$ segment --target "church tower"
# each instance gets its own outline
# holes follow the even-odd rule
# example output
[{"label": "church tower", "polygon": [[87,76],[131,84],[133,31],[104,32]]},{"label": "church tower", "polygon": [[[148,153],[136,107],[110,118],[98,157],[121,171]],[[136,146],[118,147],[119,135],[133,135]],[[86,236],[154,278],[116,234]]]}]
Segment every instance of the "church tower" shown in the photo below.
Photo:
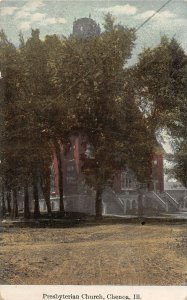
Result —
[{"label": "church tower", "polygon": [[101,29],[100,31],[100,27],[92,18],[91,20],[91,16],[88,18],[81,18],[77,20],[74,21],[73,26],[73,35],[77,37],[78,38],[86,39],[88,38],[95,37],[99,35],[100,35]]}]

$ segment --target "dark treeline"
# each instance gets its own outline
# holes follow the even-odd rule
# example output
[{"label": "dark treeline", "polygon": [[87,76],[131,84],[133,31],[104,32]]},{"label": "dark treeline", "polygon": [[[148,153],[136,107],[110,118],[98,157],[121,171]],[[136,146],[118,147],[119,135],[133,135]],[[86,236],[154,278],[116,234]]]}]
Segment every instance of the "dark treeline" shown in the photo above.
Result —
[{"label": "dark treeline", "polygon": [[32,186],[34,205],[34,214],[37,219],[40,215],[39,202],[39,190],[41,190],[45,199],[48,213],[51,214],[50,193],[50,169],[55,152],[58,162],[60,201],[60,213],[64,214],[62,159],[61,151],[69,144],[71,135],[76,133],[84,134],[94,150],[94,168],[84,168],[86,182],[96,190],[96,215],[101,217],[102,211],[101,202],[103,187],[111,181],[116,171],[121,169],[128,165],[136,174],[138,181],[143,184],[147,181],[150,175],[150,165],[157,134],[164,127],[175,139],[177,162],[174,174],[187,186],[186,163],[186,85],[186,58],[183,50],[176,40],[162,37],[159,45],[152,49],[146,49],[139,55],[138,62],[132,67],[128,67],[127,63],[131,55],[136,38],[134,29],[115,24],[112,16],[108,14],[105,18],[104,30],[100,35],[90,38],[81,39],[72,35],[66,38],[61,39],[56,35],[46,36],[44,40],[40,40],[39,29],[32,30],[30,38],[25,41],[21,33],[19,37],[20,44],[18,49],[10,42],[3,31],[0,32],[0,69],[2,77],[0,81],[0,154],[1,204],[4,214],[8,213],[15,219],[18,215],[18,208],[17,197],[20,190],[24,191],[24,218],[30,218],[29,195],[29,190]]}]

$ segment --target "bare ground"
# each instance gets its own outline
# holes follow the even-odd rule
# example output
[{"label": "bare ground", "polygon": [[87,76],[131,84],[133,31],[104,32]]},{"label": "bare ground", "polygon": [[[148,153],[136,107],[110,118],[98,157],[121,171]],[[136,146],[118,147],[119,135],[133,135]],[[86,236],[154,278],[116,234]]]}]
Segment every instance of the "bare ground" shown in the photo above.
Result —
[{"label": "bare ground", "polygon": [[186,247],[186,225],[147,225],[143,226],[135,224],[119,224],[117,225],[103,225],[99,226],[78,228],[36,229],[12,229],[4,233],[0,233],[0,284],[81,284],[85,285],[100,284],[145,285],[180,285],[185,284],[186,279],[185,274],[187,270]]}]

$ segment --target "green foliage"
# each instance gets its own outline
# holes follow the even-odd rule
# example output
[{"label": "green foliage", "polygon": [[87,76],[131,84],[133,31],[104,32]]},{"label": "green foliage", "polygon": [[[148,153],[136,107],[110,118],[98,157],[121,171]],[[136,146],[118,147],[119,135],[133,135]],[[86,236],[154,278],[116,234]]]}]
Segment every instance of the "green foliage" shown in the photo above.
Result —
[{"label": "green foliage", "polygon": [[183,77],[185,85],[184,97],[185,98],[180,101],[176,120],[174,127],[173,125],[171,131],[173,137],[174,143],[174,147],[175,151],[174,154],[175,164],[174,168],[171,173],[176,178],[186,187],[187,187],[187,76],[186,78],[187,70],[187,61],[185,56],[184,63],[184,69],[185,71]]},{"label": "green foliage", "polygon": [[7,185],[14,185],[18,184],[18,179],[21,167],[17,158],[16,149],[21,148],[16,137],[22,133],[16,131],[20,129],[21,118],[18,112],[20,111],[20,77],[20,58],[18,53],[15,48],[8,40],[3,32],[1,32],[0,37],[0,60],[3,79],[1,81],[1,87],[3,90],[3,96],[1,100],[1,108],[0,106],[1,114],[1,147],[0,151],[1,159],[1,173],[3,182]]},{"label": "green foliage", "polygon": [[175,163],[173,168],[171,172],[169,173],[171,174],[178,180],[187,188],[187,140],[185,139],[186,140],[179,141],[177,146],[175,145],[176,150],[175,151]]},{"label": "green foliage", "polygon": [[184,79],[184,61],[185,55],[183,50],[176,40],[174,38],[170,40],[165,36],[163,36],[159,45],[152,49],[149,48],[144,50],[139,56],[139,60],[135,70],[135,81],[137,97],[137,101],[140,107],[147,118],[153,131],[159,128],[167,127],[170,129],[174,120],[176,120],[177,112],[179,106],[184,97],[185,84]]},{"label": "green foliage", "polygon": [[[87,181],[91,184],[96,186],[95,182],[104,182],[112,176],[113,172],[111,166],[108,165],[108,161],[114,161],[116,154],[116,148],[120,143],[114,135],[119,126],[117,119],[120,112],[117,99],[121,96],[124,82],[123,77],[123,68],[131,54],[133,43],[135,38],[133,29],[116,28],[109,32],[105,32],[97,37],[82,40],[71,36],[65,40],[58,42],[55,36],[46,38],[46,47],[51,49],[48,61],[48,65],[51,75],[51,82],[58,96],[55,103],[61,107],[66,114],[60,113],[63,117],[63,128],[67,128],[68,134],[81,132],[88,137],[88,142],[92,144],[96,150],[96,155],[95,160],[98,167],[91,170],[92,176],[87,176]],[[53,38],[52,47],[49,47]],[[107,48],[110,43],[110,50]],[[54,52],[54,48],[59,50]]]},{"label": "green foliage", "polygon": [[165,36],[163,36],[158,46],[152,49],[149,48],[144,50],[139,56],[139,60],[134,70],[135,79],[134,84],[136,88],[136,100],[147,121],[147,126],[151,135],[155,137],[159,129],[161,133],[163,128],[165,128],[175,141],[175,157],[176,161],[175,166],[171,173],[183,183],[186,185],[186,164],[185,160],[187,129],[187,114],[186,91],[187,84],[186,79],[186,57],[184,51],[177,41],[174,38],[170,39]]},{"label": "green foliage", "polygon": [[186,77],[186,58],[183,50],[175,39],[162,38],[160,44],[152,49],[145,49],[139,56],[139,60],[135,68],[128,68],[127,63],[131,55],[135,41],[135,30],[121,25],[115,25],[113,15],[107,14],[104,19],[104,31],[99,35],[92,38],[80,39],[72,35],[61,40],[57,35],[46,36],[44,42],[40,38],[38,29],[32,30],[30,38],[25,41],[21,33],[19,50],[15,48],[8,40],[4,32],[0,32],[0,68],[3,78],[1,84],[4,90],[1,94],[1,147],[0,151],[1,159],[1,176],[4,183],[12,189],[18,188],[32,184],[33,178],[36,174],[41,173],[45,174],[42,182],[45,193],[49,199],[49,169],[55,148],[60,161],[60,144],[65,145],[72,134],[81,134],[86,137],[86,142],[92,146],[94,152],[91,158],[84,158],[84,171],[86,182],[97,190],[98,199],[101,198],[102,190],[106,184],[111,183],[116,172],[127,167],[132,169],[141,183],[146,182],[149,176],[151,158],[156,139],[156,133],[159,128],[167,127],[180,143],[176,155],[176,174],[186,186],[186,156],[181,156],[186,150]]},{"label": "green foliage", "polygon": [[104,25],[103,23],[105,31],[108,32],[112,31],[114,28],[115,17],[113,17],[111,13],[109,13],[105,15],[104,18]]}]

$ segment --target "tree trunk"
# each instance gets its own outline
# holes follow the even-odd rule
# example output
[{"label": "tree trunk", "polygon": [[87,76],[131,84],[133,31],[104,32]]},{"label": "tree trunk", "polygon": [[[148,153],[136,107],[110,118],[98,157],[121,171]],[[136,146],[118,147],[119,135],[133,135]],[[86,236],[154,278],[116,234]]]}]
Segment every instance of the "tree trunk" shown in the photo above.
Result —
[{"label": "tree trunk", "polygon": [[34,175],[33,180],[33,188],[34,204],[34,217],[37,219],[40,215],[39,197],[38,189],[38,185],[37,176]]},{"label": "tree trunk", "polygon": [[48,167],[47,166],[43,172],[42,177],[42,184],[41,184],[44,197],[46,203],[47,209],[48,214],[51,215],[51,211],[50,194],[50,168]]},{"label": "tree trunk", "polygon": [[11,214],[11,193],[9,189],[7,192],[7,210],[9,214],[10,216]]},{"label": "tree trunk", "polygon": [[59,207],[59,211],[63,213],[65,212],[64,205],[64,197],[63,193],[64,195],[63,186],[63,174],[62,165],[61,150],[60,146],[58,142],[55,143],[56,154],[58,165],[58,180],[59,194],[60,198]]},{"label": "tree trunk", "polygon": [[44,195],[44,198],[46,203],[47,209],[48,214],[51,215],[52,210],[51,210],[50,195],[50,189],[49,192],[45,189],[44,193],[43,191]]},{"label": "tree trunk", "polygon": [[29,198],[29,194],[28,187],[27,184],[24,188],[24,219],[29,219],[30,217],[30,211]]},{"label": "tree trunk", "polygon": [[14,219],[18,217],[18,209],[17,196],[17,192],[15,188],[13,190],[13,207],[11,215],[12,213],[12,219]]},{"label": "tree trunk", "polygon": [[103,218],[102,217],[102,187],[100,186],[98,186],[96,191],[95,206],[95,214],[97,219]]},{"label": "tree trunk", "polygon": [[147,185],[148,191],[152,191],[154,190],[154,186],[153,181],[154,180],[153,175],[154,175],[153,172],[153,149],[152,149],[151,153],[148,157],[148,176],[147,180],[148,178],[148,183]]},{"label": "tree trunk", "polygon": [[6,210],[5,199],[5,195],[4,186],[2,186],[2,216],[4,217],[6,214]]}]

